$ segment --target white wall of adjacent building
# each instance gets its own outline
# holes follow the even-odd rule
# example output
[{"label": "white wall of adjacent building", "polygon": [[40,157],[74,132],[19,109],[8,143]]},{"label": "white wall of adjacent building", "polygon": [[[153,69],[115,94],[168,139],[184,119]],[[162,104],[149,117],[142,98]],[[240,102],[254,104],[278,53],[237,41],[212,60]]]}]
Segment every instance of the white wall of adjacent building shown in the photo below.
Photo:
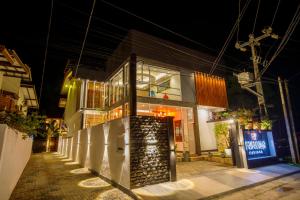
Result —
[{"label": "white wall of adjacent building", "polygon": [[20,177],[29,159],[31,154],[32,144],[32,139],[30,138],[23,139],[22,134],[14,129],[9,128],[6,124],[0,124],[0,186],[0,200],[8,200]]}]

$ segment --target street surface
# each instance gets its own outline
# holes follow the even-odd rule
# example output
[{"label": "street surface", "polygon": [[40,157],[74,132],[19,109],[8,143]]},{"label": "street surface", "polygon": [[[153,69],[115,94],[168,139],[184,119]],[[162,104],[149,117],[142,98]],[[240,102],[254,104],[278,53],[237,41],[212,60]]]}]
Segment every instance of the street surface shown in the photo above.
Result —
[{"label": "street surface", "polygon": [[285,200],[300,200],[300,173],[299,173],[279,179],[260,185],[247,189],[230,194],[214,199],[223,200],[278,200],[276,199]]}]

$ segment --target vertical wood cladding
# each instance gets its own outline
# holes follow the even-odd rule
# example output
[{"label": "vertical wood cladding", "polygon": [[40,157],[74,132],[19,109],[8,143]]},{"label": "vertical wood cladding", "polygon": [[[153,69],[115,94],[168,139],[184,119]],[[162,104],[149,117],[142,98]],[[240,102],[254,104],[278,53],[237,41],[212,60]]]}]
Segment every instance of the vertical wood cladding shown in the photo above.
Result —
[{"label": "vertical wood cladding", "polygon": [[168,125],[167,118],[163,118],[144,116],[132,116],[130,119],[130,174],[131,188],[141,187],[147,185],[155,184],[169,181],[170,179],[169,168],[170,170],[170,151],[168,137]]},{"label": "vertical wood cladding", "polygon": [[196,100],[198,105],[210,106],[226,108],[228,107],[227,94],[225,80],[222,78],[202,73],[196,72],[195,71],[195,76],[196,96]]}]

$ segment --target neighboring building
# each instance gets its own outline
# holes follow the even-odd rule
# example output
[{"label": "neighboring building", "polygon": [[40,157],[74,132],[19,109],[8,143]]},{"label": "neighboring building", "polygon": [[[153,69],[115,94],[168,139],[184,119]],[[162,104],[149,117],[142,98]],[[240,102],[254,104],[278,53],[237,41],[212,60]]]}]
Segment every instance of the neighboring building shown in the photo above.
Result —
[{"label": "neighboring building", "polygon": [[0,46],[0,111],[17,112],[21,113],[25,115],[27,114],[28,109],[37,109],[39,106],[36,93],[35,88],[32,82],[31,72],[28,66],[22,62],[14,50],[10,50],[1,45]]},{"label": "neighboring building", "polygon": [[97,69],[90,69],[81,65],[78,69],[75,77],[75,65],[69,61],[66,66],[65,73],[64,81],[61,90],[61,96],[59,102],[59,107],[65,108],[64,117],[64,122],[70,136],[73,132],[102,123],[106,122],[106,115],[103,97],[104,96],[103,89],[105,73],[103,70]]}]

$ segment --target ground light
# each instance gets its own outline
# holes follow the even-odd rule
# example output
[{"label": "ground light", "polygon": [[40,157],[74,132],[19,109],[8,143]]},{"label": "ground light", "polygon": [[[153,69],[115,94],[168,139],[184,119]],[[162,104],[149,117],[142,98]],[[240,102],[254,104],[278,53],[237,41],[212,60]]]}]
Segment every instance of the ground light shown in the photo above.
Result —
[{"label": "ground light", "polygon": [[106,199],[118,199],[127,200],[131,200],[132,198],[128,196],[124,193],[119,190],[120,189],[114,188],[109,190],[108,190],[98,195],[95,199],[101,199],[99,200]]},{"label": "ground light", "polygon": [[86,188],[103,188],[112,186],[98,177],[94,177],[96,178],[90,178],[79,182],[78,185],[78,186]]},{"label": "ground light", "polygon": [[89,168],[77,168],[79,169],[74,169],[70,171],[70,173],[75,174],[88,174],[91,172],[87,169]]},{"label": "ground light", "polygon": [[67,162],[63,164],[67,165],[79,165],[79,162],[73,161],[75,162]]},{"label": "ground light", "polygon": [[62,159],[61,162],[68,162],[73,160],[70,158],[66,158],[68,159]]}]

